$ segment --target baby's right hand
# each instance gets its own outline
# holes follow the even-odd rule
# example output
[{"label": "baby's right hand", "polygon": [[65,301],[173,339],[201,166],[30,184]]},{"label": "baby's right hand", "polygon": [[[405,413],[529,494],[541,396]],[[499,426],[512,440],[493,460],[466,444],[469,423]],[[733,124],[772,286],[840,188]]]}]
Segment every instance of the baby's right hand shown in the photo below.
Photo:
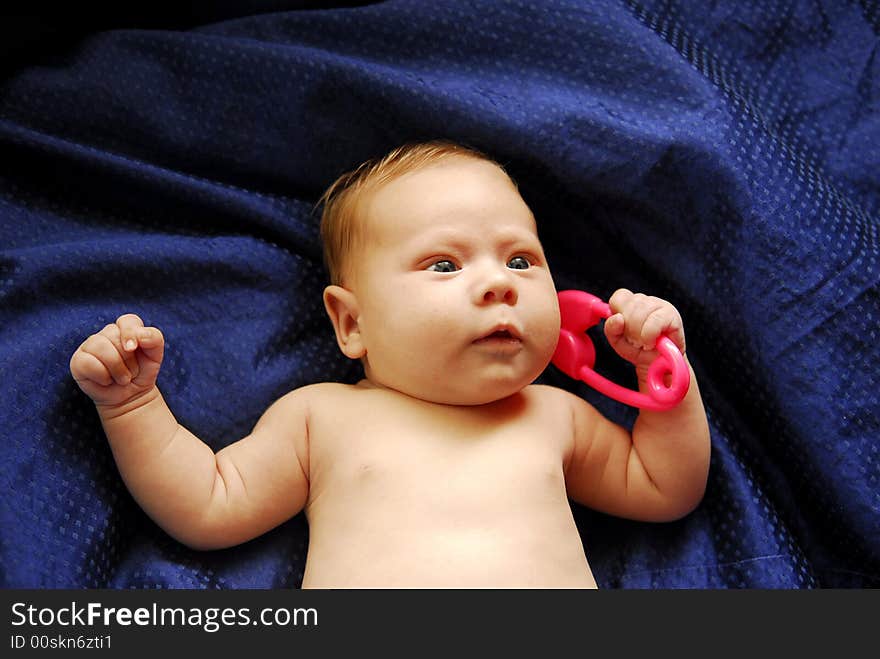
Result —
[{"label": "baby's right hand", "polygon": [[115,324],[109,324],[99,332],[88,337],[75,352],[70,361],[70,371],[81,390],[91,398],[96,405],[113,407],[123,404],[151,390],[155,385],[164,353],[164,338],[160,330],[154,327],[144,327],[143,322],[137,315],[127,314],[118,318]]}]

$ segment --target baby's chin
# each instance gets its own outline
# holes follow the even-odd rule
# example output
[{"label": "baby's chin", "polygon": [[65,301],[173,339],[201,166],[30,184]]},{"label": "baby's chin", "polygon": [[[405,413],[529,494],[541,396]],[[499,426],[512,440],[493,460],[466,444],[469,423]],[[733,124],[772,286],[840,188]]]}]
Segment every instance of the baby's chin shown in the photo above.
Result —
[{"label": "baby's chin", "polygon": [[462,406],[477,406],[491,404],[508,398],[520,392],[532,383],[543,371],[549,362],[549,355],[545,361],[534,360],[530,363],[512,367],[508,364],[499,364],[497,368],[461,369],[452,376],[439,378],[430,377],[426,374],[398,373],[396,378],[392,373],[378,373],[371,369],[365,369],[366,380],[374,387],[392,390],[410,397],[434,404]]},{"label": "baby's chin", "polygon": [[518,393],[531,383],[531,379],[512,382],[503,382],[481,383],[477,385],[454,387],[426,386],[401,387],[397,390],[411,397],[435,404],[461,406],[477,406],[491,404],[505,399]]}]

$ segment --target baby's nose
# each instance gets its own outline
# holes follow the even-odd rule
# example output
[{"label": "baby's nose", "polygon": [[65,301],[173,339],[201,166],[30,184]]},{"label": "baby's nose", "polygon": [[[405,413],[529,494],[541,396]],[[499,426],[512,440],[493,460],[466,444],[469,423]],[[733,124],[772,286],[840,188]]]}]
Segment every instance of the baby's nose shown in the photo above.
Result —
[{"label": "baby's nose", "polygon": [[492,277],[486,282],[483,288],[481,300],[483,304],[487,304],[499,302],[512,305],[516,303],[517,299],[517,292],[511,277],[505,273],[500,273]]}]

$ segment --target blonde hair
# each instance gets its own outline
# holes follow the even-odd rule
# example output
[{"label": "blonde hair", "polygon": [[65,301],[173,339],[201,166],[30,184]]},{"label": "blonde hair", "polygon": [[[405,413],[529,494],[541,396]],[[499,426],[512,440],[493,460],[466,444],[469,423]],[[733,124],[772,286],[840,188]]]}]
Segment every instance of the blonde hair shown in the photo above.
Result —
[{"label": "blonde hair", "polygon": [[324,259],[332,284],[342,285],[346,273],[347,259],[363,236],[363,218],[359,212],[358,202],[366,193],[407,173],[418,170],[452,156],[476,158],[492,163],[503,169],[501,165],[477,149],[445,140],[435,140],[421,143],[408,143],[396,148],[383,157],[368,160],[353,170],[343,174],[326,190],[315,206],[323,205],[320,230],[324,251]]}]

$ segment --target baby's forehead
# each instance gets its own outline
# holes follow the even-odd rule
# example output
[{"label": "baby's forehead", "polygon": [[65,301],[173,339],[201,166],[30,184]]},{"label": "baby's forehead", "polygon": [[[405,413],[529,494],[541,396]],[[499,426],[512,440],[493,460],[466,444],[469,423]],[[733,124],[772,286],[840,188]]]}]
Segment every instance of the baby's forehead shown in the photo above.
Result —
[{"label": "baby's forehead", "polygon": [[403,174],[391,180],[376,183],[362,195],[359,213],[365,229],[370,225],[380,227],[386,223],[399,221],[402,216],[412,220],[428,219],[431,227],[451,222],[463,215],[482,214],[488,220],[504,221],[512,217],[529,221],[534,228],[535,220],[530,208],[522,198],[516,185],[501,166],[493,162],[469,157],[454,156]]}]

